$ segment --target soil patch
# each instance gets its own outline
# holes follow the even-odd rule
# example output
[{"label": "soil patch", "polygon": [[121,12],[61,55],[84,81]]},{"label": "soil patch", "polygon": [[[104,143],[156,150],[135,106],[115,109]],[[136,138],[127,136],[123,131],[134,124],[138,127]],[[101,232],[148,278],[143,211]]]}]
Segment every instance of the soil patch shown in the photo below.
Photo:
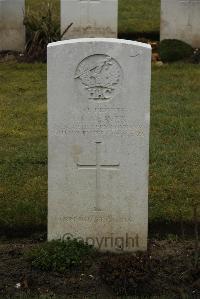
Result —
[{"label": "soil patch", "polygon": [[118,38],[122,39],[133,40],[137,40],[142,38],[146,38],[147,39],[159,41],[160,39],[160,33],[156,31],[151,31],[153,32],[134,32],[130,33],[120,32],[118,34]]},{"label": "soil patch", "polygon": [[64,274],[60,274],[55,272],[47,272],[34,269],[25,257],[25,253],[37,245],[39,241],[29,240],[16,240],[12,242],[0,242],[0,295],[11,297],[21,293],[26,293],[34,295],[46,294],[72,296],[79,298],[94,296],[97,298],[115,298],[119,295],[148,295],[171,294],[170,298],[182,298],[183,294],[189,295],[189,298],[200,298],[200,262],[194,268],[194,242],[190,241],[179,242],[177,241],[159,241],[151,240],[149,243],[149,248],[147,253],[131,254],[123,254],[97,253],[90,267],[77,269]]},{"label": "soil patch", "polygon": [[[190,221],[179,223],[181,222],[175,222],[155,221],[149,223],[149,227],[148,229],[150,238],[159,239],[167,239],[170,234],[170,236],[174,235],[174,238],[192,239],[194,236],[194,222]],[[46,225],[36,225],[32,225],[14,226],[1,225],[0,230],[0,236],[7,239],[22,238],[30,238],[36,240],[46,240],[47,234],[47,229]],[[200,236],[200,221],[198,224],[199,229],[198,230]]]}]

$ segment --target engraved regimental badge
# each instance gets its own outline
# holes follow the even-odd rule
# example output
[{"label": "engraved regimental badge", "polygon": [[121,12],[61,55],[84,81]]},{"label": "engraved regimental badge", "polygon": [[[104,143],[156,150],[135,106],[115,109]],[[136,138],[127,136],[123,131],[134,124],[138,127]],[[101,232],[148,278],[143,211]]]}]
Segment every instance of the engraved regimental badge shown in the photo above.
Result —
[{"label": "engraved regimental badge", "polygon": [[122,83],[122,71],[121,67],[117,61],[111,57],[107,55],[101,54],[97,54],[85,58],[85,59],[80,62],[76,70],[75,79],[78,80],[79,87],[83,93],[86,93],[89,99],[96,100],[108,100],[114,97],[120,90]]}]

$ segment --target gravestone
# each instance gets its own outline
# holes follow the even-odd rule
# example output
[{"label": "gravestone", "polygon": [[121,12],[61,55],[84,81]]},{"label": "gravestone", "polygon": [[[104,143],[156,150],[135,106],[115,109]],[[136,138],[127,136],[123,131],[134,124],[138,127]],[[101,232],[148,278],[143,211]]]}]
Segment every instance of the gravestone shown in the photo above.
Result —
[{"label": "gravestone", "polygon": [[25,8],[25,1],[23,0],[0,0],[0,51],[5,50],[24,51],[25,43],[25,29],[23,23],[24,14]]},{"label": "gravestone", "polygon": [[194,47],[200,47],[200,0],[161,0],[161,40],[166,39],[176,39],[181,40],[189,44]]},{"label": "gravestone", "polygon": [[149,45],[136,42],[115,39],[87,38],[53,43],[48,45],[48,129],[49,139],[48,224],[48,239],[65,238],[69,237],[81,239],[95,246],[101,250],[120,251],[126,251],[145,250],[147,246],[148,202],[148,173],[149,129],[151,49]]},{"label": "gravestone", "polygon": [[118,6],[118,0],[61,0],[61,31],[63,32],[71,22],[73,24],[69,30],[65,34],[63,39],[77,38],[84,37],[117,37]]}]

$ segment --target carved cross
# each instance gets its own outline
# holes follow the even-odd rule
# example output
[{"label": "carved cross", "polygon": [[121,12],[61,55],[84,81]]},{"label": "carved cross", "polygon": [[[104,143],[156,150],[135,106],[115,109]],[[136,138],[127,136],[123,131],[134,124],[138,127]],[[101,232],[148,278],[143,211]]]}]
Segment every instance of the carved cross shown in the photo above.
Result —
[{"label": "carved cross", "polygon": [[96,142],[96,163],[94,164],[83,164],[77,163],[78,170],[79,169],[91,170],[95,169],[96,171],[96,187],[95,206],[95,211],[100,211],[100,188],[101,190],[100,182],[100,178],[101,170],[103,169],[112,171],[113,170],[118,170],[120,165],[120,163],[114,164],[102,164],[101,161],[101,154],[100,156],[101,144],[103,142]]}]

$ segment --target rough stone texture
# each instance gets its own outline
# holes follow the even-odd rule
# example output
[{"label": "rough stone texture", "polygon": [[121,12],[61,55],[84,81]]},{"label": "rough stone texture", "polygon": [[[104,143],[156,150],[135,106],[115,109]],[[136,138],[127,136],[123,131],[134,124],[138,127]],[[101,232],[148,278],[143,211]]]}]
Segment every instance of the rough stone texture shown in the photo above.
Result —
[{"label": "rough stone texture", "polygon": [[25,29],[23,25],[23,20],[24,16],[23,14],[25,10],[25,1],[23,0],[0,0],[0,51],[5,50],[24,51],[25,43]]},{"label": "rough stone texture", "polygon": [[63,39],[77,38],[86,37],[117,37],[117,30],[118,8],[118,0],[61,0],[61,31],[63,32],[72,21],[73,25],[65,35]]},{"label": "rough stone texture", "polygon": [[181,40],[189,44],[194,47],[200,47],[200,0],[161,0],[161,40],[166,39],[176,39]]},{"label": "rough stone texture", "polygon": [[48,220],[48,239],[71,236],[80,237],[102,250],[125,251],[145,250],[147,245],[148,203],[148,172],[150,96],[151,49],[149,45],[136,42],[113,39],[80,39],[53,43],[48,45],[48,95],[49,171]]}]

